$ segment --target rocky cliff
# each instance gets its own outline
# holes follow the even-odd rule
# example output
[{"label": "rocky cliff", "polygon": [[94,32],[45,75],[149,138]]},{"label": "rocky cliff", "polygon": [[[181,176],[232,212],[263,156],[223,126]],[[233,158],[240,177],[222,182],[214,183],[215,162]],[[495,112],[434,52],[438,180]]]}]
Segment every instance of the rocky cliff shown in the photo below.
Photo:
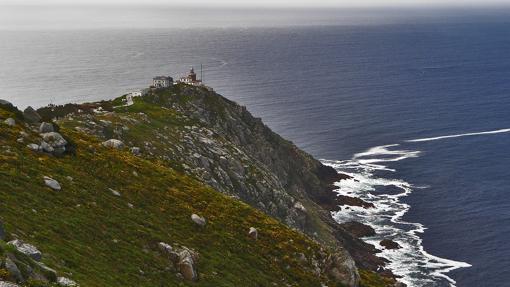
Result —
[{"label": "rocky cliff", "polygon": [[[72,202],[77,205],[97,207],[99,201],[104,208],[112,208],[111,196],[124,198],[126,193],[134,196],[121,208],[123,212],[138,207],[150,219],[140,222],[141,218],[132,219],[147,228],[133,227],[129,221],[116,222],[115,229],[124,230],[128,225],[140,232],[143,239],[162,223],[152,217],[164,215],[180,218],[171,227],[189,232],[187,222],[192,221],[201,228],[220,228],[223,233],[207,238],[212,245],[207,247],[174,234],[179,239],[168,245],[169,238],[159,234],[146,242],[138,242],[141,250],[157,249],[170,258],[171,265],[180,276],[205,285],[227,286],[236,280],[207,279],[226,272],[210,262],[228,238],[242,246],[269,239],[261,250],[254,252],[265,260],[280,262],[293,258],[308,267],[298,268],[288,264],[283,267],[291,276],[304,275],[298,279],[291,280],[284,276],[285,284],[295,286],[311,286],[320,282],[306,283],[308,276],[319,278],[322,284],[342,284],[348,286],[389,286],[395,284],[394,279],[380,277],[374,271],[383,271],[384,261],[374,255],[376,250],[359,239],[331,219],[329,210],[336,205],[336,197],[332,190],[332,183],[346,177],[337,173],[273,132],[244,108],[203,87],[177,85],[171,88],[154,90],[128,104],[123,96],[112,101],[85,104],[46,107],[35,111],[29,109],[23,114],[7,103],[3,104],[2,120],[5,131],[0,139],[5,148],[3,156],[11,159],[2,163],[0,176],[11,176],[18,180],[0,185],[4,202],[21,200],[12,194],[21,188],[26,197],[23,207],[31,209],[32,195],[27,190],[34,190],[29,181],[22,184],[22,176],[32,177],[39,171],[47,189],[57,175],[71,186],[75,197],[86,197],[81,193],[90,189],[106,191],[108,197]],[[41,240],[33,231],[33,223],[27,223],[20,229],[7,220],[15,215],[2,210],[0,219],[15,229],[15,238],[33,236],[36,243]],[[252,213],[263,218],[265,214],[277,219],[285,225],[274,222],[270,227],[254,223]],[[163,186],[182,197],[169,202],[165,201],[165,195],[153,191]],[[267,228],[287,234],[285,238],[263,236]],[[288,241],[294,251],[288,252],[277,248],[279,239]],[[240,260],[239,249],[231,250],[227,248],[224,252]],[[282,254],[271,258],[259,253],[266,248],[268,253],[275,252]],[[84,247],[92,243],[76,237],[74,243],[78,249],[81,240]],[[242,280],[243,274],[231,269],[230,277]],[[86,279],[78,278],[89,286],[105,286]],[[278,267],[271,275],[267,274],[268,282],[283,275],[277,275]],[[195,267],[201,265],[209,269],[200,276]],[[50,162],[55,169],[50,172],[40,164]],[[41,243],[58,254],[60,247]],[[238,205],[239,201],[249,204],[240,213]],[[76,181],[67,179],[78,177],[81,187],[75,189]],[[317,250],[313,255],[297,250]],[[112,228],[106,223],[94,223],[105,228]],[[83,273],[65,265],[63,269]],[[199,259],[198,254],[204,254],[209,260]],[[58,201],[52,210],[62,208]],[[235,217],[235,224],[224,218]],[[250,211],[252,206],[264,213]],[[177,203],[182,209],[168,206]],[[253,265],[250,257],[244,264]],[[74,222],[73,214],[69,214],[70,222]],[[173,286],[173,278],[165,286]],[[159,240],[159,247],[150,245]],[[292,233],[287,227],[300,231]],[[214,218],[212,227],[207,222]],[[58,222],[66,226],[66,220]],[[207,208],[216,204],[216,209]],[[207,229],[198,229],[198,234]],[[261,267],[252,267],[258,272]],[[192,210],[195,217],[190,220]],[[138,167],[129,172],[133,165]],[[26,165],[33,160],[33,166]],[[86,178],[95,184],[87,183]],[[31,182],[39,187],[40,183]],[[270,222],[269,218],[261,221]],[[38,232],[45,232],[43,227]]]}]

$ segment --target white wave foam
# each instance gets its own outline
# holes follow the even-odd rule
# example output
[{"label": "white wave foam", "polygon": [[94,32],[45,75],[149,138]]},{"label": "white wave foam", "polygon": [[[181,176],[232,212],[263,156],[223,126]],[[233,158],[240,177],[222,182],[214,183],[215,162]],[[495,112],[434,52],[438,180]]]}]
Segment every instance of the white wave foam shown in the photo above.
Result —
[{"label": "white wave foam", "polygon": [[487,135],[503,133],[507,133],[510,132],[510,128],[506,128],[508,129],[502,129],[490,131],[478,132],[459,134],[442,136],[426,138],[414,139],[410,140],[406,140],[406,142],[422,142],[439,140],[453,138],[463,137],[470,136]]},{"label": "white wave foam", "polygon": [[[395,171],[387,168],[383,165],[376,164],[376,163],[400,161],[409,158],[418,157],[421,153],[420,151],[402,150],[391,150],[388,148],[396,147],[400,144],[393,144],[389,145],[378,146],[371,148],[364,152],[355,154],[352,159],[357,163],[360,163],[366,165],[365,167],[371,167],[374,169],[381,169],[391,171]],[[379,156],[384,156],[380,158],[376,158]],[[393,157],[386,157],[388,156],[395,156]]]},{"label": "white wave foam", "polygon": [[[343,180],[334,184],[339,188],[335,191],[342,195],[355,196],[374,204],[375,208],[366,209],[355,207],[343,208],[339,211],[332,214],[337,223],[355,220],[373,227],[376,231],[376,236],[363,239],[369,243],[380,247],[379,242],[386,238],[391,239],[398,243],[402,248],[394,250],[383,249],[378,255],[391,260],[386,267],[401,277],[401,281],[410,287],[435,286],[455,286],[456,282],[446,274],[452,270],[472,266],[467,263],[441,258],[430,254],[424,250],[419,234],[425,231],[426,227],[419,223],[406,222],[402,218],[408,211],[410,206],[399,199],[408,195],[414,190],[426,188],[422,186],[416,187],[407,182],[398,179],[384,178],[376,176],[376,171],[394,171],[381,163],[391,162],[419,156],[420,151],[394,149],[400,145],[395,144],[375,147],[361,153],[355,154],[352,160],[342,161],[322,161],[337,170],[351,176],[351,179]],[[376,189],[382,186],[390,186],[402,191],[395,194],[375,193]]]}]

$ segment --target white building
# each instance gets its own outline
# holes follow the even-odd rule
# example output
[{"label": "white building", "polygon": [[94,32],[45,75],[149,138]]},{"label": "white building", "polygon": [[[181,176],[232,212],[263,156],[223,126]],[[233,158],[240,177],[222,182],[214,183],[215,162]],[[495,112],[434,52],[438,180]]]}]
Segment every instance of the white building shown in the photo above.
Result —
[{"label": "white building", "polygon": [[125,100],[126,102],[125,106],[130,106],[134,104],[133,97],[133,93],[127,95]]},{"label": "white building", "polygon": [[167,88],[173,85],[173,78],[168,76],[156,76],[158,77],[154,77],[153,80],[152,86],[156,88]]},{"label": "white building", "polygon": [[131,97],[141,97],[142,95],[142,91],[134,91],[129,94]]}]

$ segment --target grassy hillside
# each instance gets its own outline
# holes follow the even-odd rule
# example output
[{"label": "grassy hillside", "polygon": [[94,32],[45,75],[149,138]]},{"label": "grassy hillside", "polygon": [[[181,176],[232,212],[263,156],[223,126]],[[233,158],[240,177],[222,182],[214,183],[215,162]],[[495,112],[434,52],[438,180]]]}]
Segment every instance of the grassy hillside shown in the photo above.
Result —
[{"label": "grassy hillside", "polygon": [[[25,147],[26,143],[16,143],[23,126],[11,127],[0,125],[0,185],[1,219],[8,231],[37,246],[44,253],[43,262],[76,280],[83,286],[175,286],[188,284],[177,277],[169,262],[158,250],[157,242],[178,243],[200,252],[199,270],[201,278],[194,286],[269,286],[274,283],[307,286],[319,286],[319,282],[312,273],[311,264],[298,261],[296,253],[305,253],[309,259],[319,251],[319,246],[305,237],[246,205],[221,194],[180,173],[159,164],[135,157],[126,151],[118,151],[100,146],[98,140],[70,130],[60,131],[76,142],[76,154],[59,158],[32,152]],[[57,191],[45,187],[43,176],[49,176],[60,182],[63,190]],[[208,222],[204,229],[196,225],[189,219],[192,212],[204,216]],[[251,225],[259,230],[259,240],[253,241],[246,233]],[[121,196],[114,196],[110,189],[120,192]]]},{"label": "grassy hillside", "polygon": [[[183,115],[179,109],[168,108],[144,99],[136,99],[134,106],[113,108],[124,104],[120,98],[113,101],[39,110],[46,121],[58,115],[58,131],[69,142],[66,154],[58,157],[26,148],[28,144],[42,142],[37,125],[26,123],[19,111],[0,104],[0,220],[8,234],[5,241],[18,238],[36,246],[43,254],[42,263],[58,271],[58,275],[68,277],[84,286],[319,286],[342,286],[331,276],[331,255],[336,252],[241,201],[225,192],[221,193],[206,185],[195,155],[198,149],[211,149],[210,142],[204,141],[202,135],[207,133],[218,144],[213,148],[224,149],[233,155],[231,160],[239,160],[253,177],[244,180],[257,186],[256,178],[272,181],[270,173],[220,136],[210,134],[203,122]],[[184,280],[174,265],[157,245],[161,242],[187,247],[199,253],[198,269],[199,281],[193,282]],[[385,279],[370,271],[361,271],[361,286],[391,286],[395,280]],[[9,277],[2,263],[2,256],[15,251],[0,240],[0,281]],[[110,138],[122,138],[128,147],[117,149],[104,147],[101,142]],[[60,182],[62,190],[53,190],[44,184],[45,175]],[[193,213],[202,216],[208,221],[205,227],[200,227],[189,218]],[[128,150],[130,146],[142,146],[143,156],[137,156]],[[254,240],[247,235],[250,227],[258,229],[258,239]],[[183,106],[190,102],[184,94],[176,98]],[[182,140],[194,134],[198,137],[189,139],[190,151]],[[99,107],[112,112],[96,113],[91,111]],[[13,127],[3,122],[12,117],[16,123]],[[209,145],[200,147],[199,140]]]}]

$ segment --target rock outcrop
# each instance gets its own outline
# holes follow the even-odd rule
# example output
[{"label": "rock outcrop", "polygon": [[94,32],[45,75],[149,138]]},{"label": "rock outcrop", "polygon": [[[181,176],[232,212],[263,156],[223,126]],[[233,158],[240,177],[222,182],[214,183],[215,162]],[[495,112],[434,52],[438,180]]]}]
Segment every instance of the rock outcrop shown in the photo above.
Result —
[{"label": "rock outcrop", "polygon": [[40,251],[34,246],[30,244],[24,242],[21,240],[17,239],[12,241],[8,242],[8,245],[14,246],[18,251],[28,256],[37,261],[39,261],[42,259],[42,255]]},{"label": "rock outcrop", "polygon": [[24,281],[24,278],[21,272],[17,266],[9,256],[7,256],[4,261],[3,265],[4,267],[8,272],[12,279],[16,282],[20,282]]},{"label": "rock outcrop", "polygon": [[352,197],[343,195],[339,195],[337,198],[337,203],[340,205],[345,205],[361,207],[368,209],[369,208],[373,208],[375,207],[373,203],[370,203],[365,201],[361,199],[356,197]]},{"label": "rock outcrop", "polygon": [[347,286],[358,286],[360,281],[355,262],[350,256],[346,255],[346,252],[341,251],[330,254],[325,261],[325,267],[327,274],[335,279],[335,281],[340,282]]},{"label": "rock outcrop", "polygon": [[198,273],[195,265],[198,259],[198,254],[188,249],[185,248],[178,252],[178,257],[179,259],[177,263],[180,272],[184,279],[190,281],[197,281],[198,279]]},{"label": "rock outcrop", "polygon": [[5,281],[0,281],[0,287],[20,287],[20,286],[14,283]]},{"label": "rock outcrop", "polygon": [[[42,258],[42,253],[37,247],[31,244],[27,243],[20,239],[15,239],[5,243],[5,232],[0,223],[0,228],[4,236],[0,237],[0,287],[25,286],[39,286],[43,287],[56,286],[80,286],[74,281],[65,277],[57,277],[57,271],[47,266],[41,262]],[[3,246],[10,246],[15,249],[3,248]]]},{"label": "rock outcrop", "polygon": [[57,284],[61,286],[68,287],[76,287],[79,285],[76,282],[68,278],[64,277],[58,277],[57,280]]},{"label": "rock outcrop", "polygon": [[398,249],[402,247],[397,243],[395,241],[388,239],[383,239],[379,244],[387,249]]},{"label": "rock outcrop", "polygon": [[50,123],[44,122],[40,125],[39,129],[39,133],[47,133],[54,132],[54,126]]},{"label": "rock outcrop", "polygon": [[60,133],[54,132],[47,132],[49,133],[45,133],[41,134],[42,138],[41,145],[40,143],[40,148],[45,152],[56,155],[62,155],[66,152],[66,147],[68,143]]},{"label": "rock outcrop", "polygon": [[30,123],[38,123],[40,122],[42,118],[41,117],[33,108],[29,106],[23,112],[23,116],[26,121]]},{"label": "rock outcrop", "polygon": [[122,149],[124,147],[124,143],[121,141],[117,139],[110,139],[108,140],[103,142],[102,145],[106,147],[118,149]]},{"label": "rock outcrop", "polygon": [[363,237],[372,236],[376,235],[375,230],[371,227],[365,224],[363,224],[359,222],[353,221],[349,221],[351,222],[347,222],[340,224],[340,226],[356,237]]},{"label": "rock outcrop", "polygon": [[173,247],[166,243],[160,241],[159,246],[161,251],[168,256],[169,259],[173,264],[176,269],[179,273],[185,280],[192,281],[198,281],[199,275],[197,269],[197,265],[199,258],[199,254],[195,251],[184,246],[177,246]]}]

